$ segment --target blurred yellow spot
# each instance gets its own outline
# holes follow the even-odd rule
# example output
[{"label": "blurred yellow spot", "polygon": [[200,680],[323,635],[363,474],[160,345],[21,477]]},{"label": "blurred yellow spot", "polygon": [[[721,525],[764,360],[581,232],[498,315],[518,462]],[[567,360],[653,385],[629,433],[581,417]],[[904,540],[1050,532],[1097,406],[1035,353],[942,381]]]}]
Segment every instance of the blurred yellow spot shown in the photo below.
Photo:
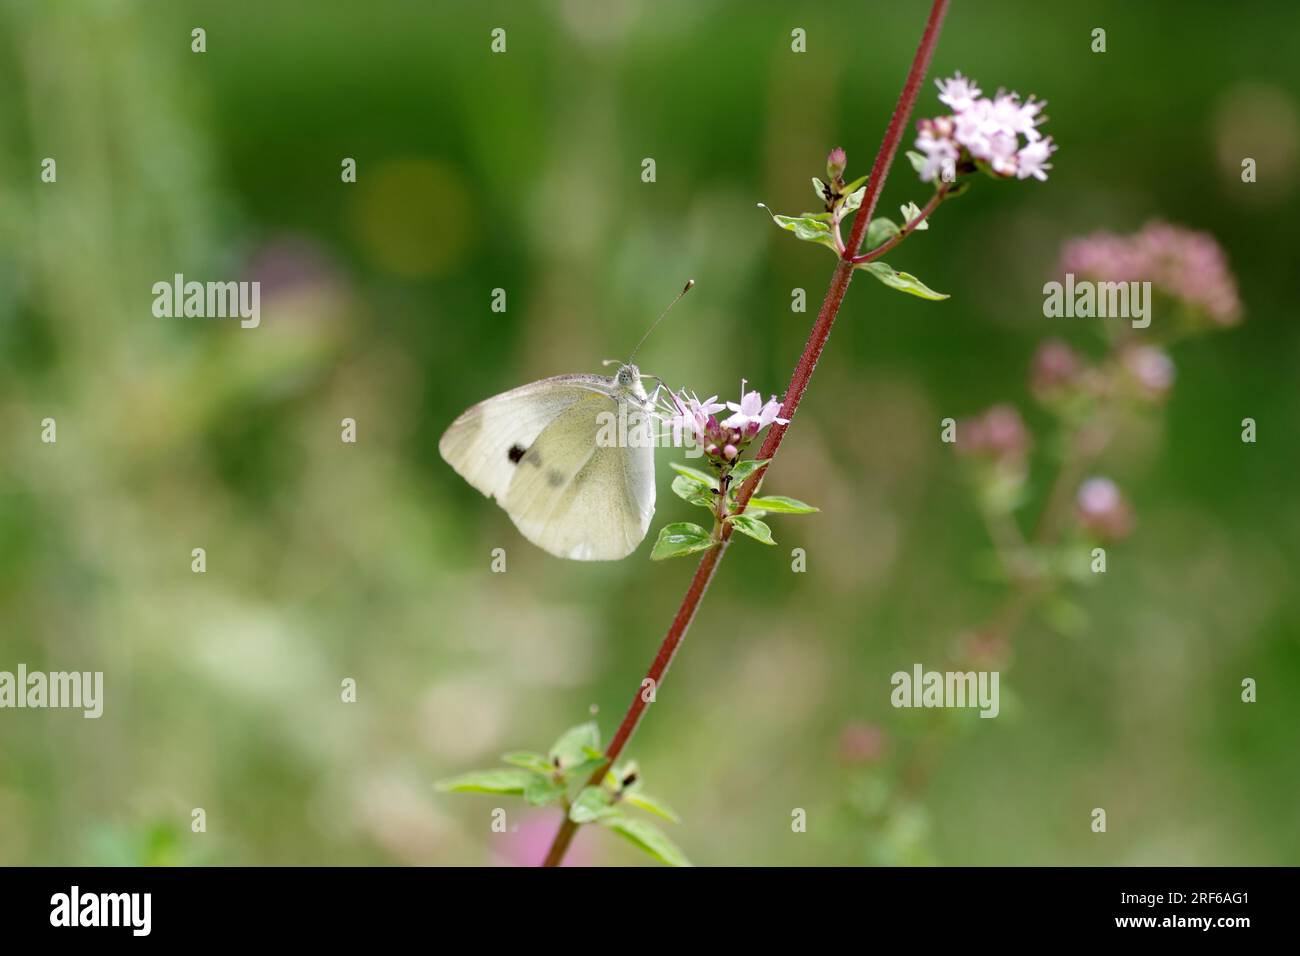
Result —
[{"label": "blurred yellow spot", "polygon": [[351,216],[357,239],[368,258],[383,270],[405,277],[427,277],[443,275],[457,267],[477,234],[469,192],[455,170],[434,161],[414,159],[389,160],[367,170],[360,165]]}]

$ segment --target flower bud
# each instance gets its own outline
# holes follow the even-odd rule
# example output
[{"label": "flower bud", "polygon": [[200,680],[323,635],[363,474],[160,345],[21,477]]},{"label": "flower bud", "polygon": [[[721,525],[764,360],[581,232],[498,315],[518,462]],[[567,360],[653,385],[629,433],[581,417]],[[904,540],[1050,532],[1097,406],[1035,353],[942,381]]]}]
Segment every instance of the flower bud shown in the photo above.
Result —
[{"label": "flower bud", "polygon": [[983,631],[962,633],[954,643],[953,652],[955,660],[962,666],[978,670],[1002,670],[1010,665],[1012,657],[1011,644],[1005,635]]},{"label": "flower bud", "polygon": [[844,764],[855,765],[868,765],[878,762],[885,754],[888,741],[885,732],[876,724],[855,722],[844,726],[839,738],[839,758]]},{"label": "flower bud", "polygon": [[957,450],[969,454],[982,454],[1001,459],[1020,459],[1029,451],[1030,437],[1019,413],[1012,405],[1000,404],[992,407],[979,417],[958,424]]},{"label": "flower bud", "polygon": [[736,445],[728,443],[723,450],[723,457],[730,461],[735,459],[739,453]]},{"label": "flower bud", "polygon": [[1143,346],[1125,350],[1121,357],[1121,363],[1141,396],[1153,401],[1163,399],[1171,389],[1175,378],[1176,370],[1173,362],[1166,352],[1154,346]]},{"label": "flower bud", "polygon": [[1132,511],[1116,484],[1109,478],[1095,477],[1087,480],[1080,486],[1076,503],[1079,520],[1086,530],[1101,540],[1120,540],[1132,530],[1134,519]]},{"label": "flower bud", "polygon": [[826,168],[828,178],[834,181],[841,181],[845,170],[847,161],[845,150],[839,146],[830,151],[827,157]]},{"label": "flower bud", "polygon": [[1030,376],[1032,392],[1040,399],[1049,399],[1058,395],[1076,385],[1083,370],[1083,364],[1073,349],[1059,339],[1051,339],[1041,344],[1033,359]]}]

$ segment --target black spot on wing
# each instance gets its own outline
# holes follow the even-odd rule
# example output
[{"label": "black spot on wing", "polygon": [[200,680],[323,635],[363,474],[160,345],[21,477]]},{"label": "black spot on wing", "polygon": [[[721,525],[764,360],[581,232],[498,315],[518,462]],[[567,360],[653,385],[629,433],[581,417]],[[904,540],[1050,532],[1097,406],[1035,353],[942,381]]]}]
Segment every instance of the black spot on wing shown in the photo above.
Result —
[{"label": "black spot on wing", "polygon": [[509,459],[512,463],[517,465],[526,453],[527,450],[518,444],[513,444],[509,449],[507,454]]}]

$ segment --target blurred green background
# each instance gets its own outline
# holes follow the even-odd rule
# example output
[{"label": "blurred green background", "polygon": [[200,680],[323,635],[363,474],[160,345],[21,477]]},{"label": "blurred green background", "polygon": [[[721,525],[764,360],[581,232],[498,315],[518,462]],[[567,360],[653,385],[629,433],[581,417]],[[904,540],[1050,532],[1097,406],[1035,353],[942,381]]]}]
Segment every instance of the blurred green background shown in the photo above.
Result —
[{"label": "blurred green background", "polygon": [[[851,177],[869,167],[924,23],[927,3],[464,2],[162,3],[91,0],[0,5],[0,669],[104,670],[104,717],[54,710],[0,711],[0,863],[463,864],[536,862],[559,816],[498,798],[436,794],[431,783],[518,749],[541,749],[595,705],[607,737],[637,686],[692,572],[689,561],[650,563],[649,547],[608,566],[561,562],[534,548],[437,456],[437,436],[465,406],[511,386],[623,356],[688,276],[698,285],[647,344],[638,364],[676,384],[734,400],[742,376],[766,393],[782,392],[831,273],[832,256],[775,229],[754,203],[800,212],[831,145],[848,149]],[[954,0],[931,70],[1045,97],[1059,151],[1048,183],[980,183],[889,259],[953,298],[931,304],[857,278],[768,487],[821,505],[820,515],[774,522],[779,547],[734,546],[632,747],[650,789],[683,815],[672,834],[697,864],[1294,864],[1300,861],[1300,633],[1296,277],[1300,65],[1278,43],[1300,33],[1296,4],[1190,2],[1041,4]],[[1082,625],[1061,634],[1035,615],[1018,632],[997,721],[889,708],[889,675],[914,663],[943,668],[955,642],[996,610],[1007,588],[988,574],[990,540],[937,422],[1010,400],[1044,433],[1049,419],[1029,401],[1025,373],[1037,343],[1057,334],[1095,352],[1095,322],[1043,319],[1041,290],[1064,239],[1101,228],[1129,232],[1154,215],[1215,234],[1241,282],[1245,324],[1177,348],[1178,383],[1165,407],[1124,431],[1098,467],[1123,485],[1140,522],[1100,584],[1073,596]],[[263,324],[153,318],[151,284],[179,272],[193,279],[261,279]],[[577,862],[642,863],[610,834],[579,833]],[[902,772],[946,721],[960,725],[918,788]],[[893,169],[880,210],[928,196],[904,160]],[[693,516],[669,491],[668,452],[660,452],[659,525]],[[491,833],[494,806],[506,806],[518,831]],[[1031,491],[1041,497],[1051,465],[1036,456]],[[916,115],[943,112],[928,80]],[[1091,808],[1107,808],[1109,833],[1089,832]],[[1259,703],[1240,703],[1242,677],[1259,681]],[[1241,157],[1258,159],[1258,183],[1240,182]],[[57,159],[58,184],[40,183],[41,158]],[[810,312],[791,314],[791,289],[806,288]],[[1244,416],[1260,423],[1256,445],[1239,441]],[[507,548],[508,573],[489,573],[494,547]],[[341,418],[358,421],[358,443],[340,442]],[[791,574],[791,548],[807,549],[807,573]],[[507,53],[489,52],[492,28],[507,29]],[[58,444],[39,441],[44,417],[57,419]],[[340,183],[342,158],[357,159],[358,182]],[[1107,29],[1107,53],[1090,52],[1092,28]],[[207,573],[190,572],[192,548],[207,549]],[[357,703],[340,702],[342,678],[357,679]],[[791,53],[792,28],[807,30],[807,54]],[[202,26],[208,52],[190,52],[190,29]],[[807,833],[790,832],[794,807],[808,811]],[[194,807],[207,811],[207,833],[190,832]],[[507,290],[508,311],[490,311],[492,289]],[[656,159],[657,182],[641,182],[642,158]]]}]

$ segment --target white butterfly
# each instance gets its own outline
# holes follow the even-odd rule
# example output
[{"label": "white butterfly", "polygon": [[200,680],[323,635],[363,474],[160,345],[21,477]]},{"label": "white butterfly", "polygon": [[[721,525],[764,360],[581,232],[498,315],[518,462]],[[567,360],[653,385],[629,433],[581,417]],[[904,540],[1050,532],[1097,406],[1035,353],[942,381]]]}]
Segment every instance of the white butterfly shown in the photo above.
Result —
[{"label": "white butterfly", "polygon": [[458,417],[439,440],[439,453],[457,472],[484,495],[495,498],[527,539],[555,556],[578,560],[616,560],[631,554],[646,536],[655,506],[654,442],[649,434],[653,405],[643,386],[637,366],[622,363],[614,377],[583,374],[557,376],[528,384],[480,402]]}]

